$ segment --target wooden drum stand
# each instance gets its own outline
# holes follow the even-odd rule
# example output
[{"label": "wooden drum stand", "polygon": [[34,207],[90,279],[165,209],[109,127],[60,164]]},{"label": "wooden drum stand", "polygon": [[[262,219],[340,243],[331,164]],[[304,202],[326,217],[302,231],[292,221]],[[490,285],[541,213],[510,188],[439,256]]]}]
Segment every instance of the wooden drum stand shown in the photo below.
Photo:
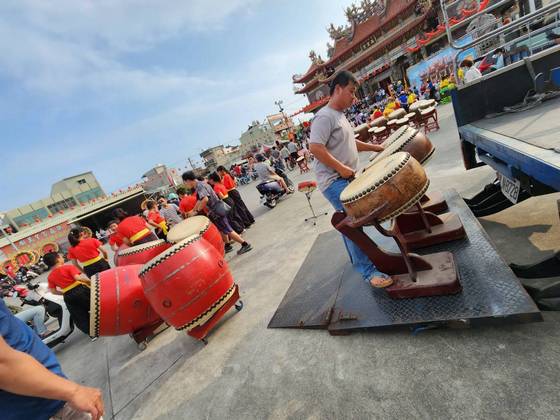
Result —
[{"label": "wooden drum stand", "polygon": [[[399,152],[384,159],[350,184],[341,195],[341,200],[347,212],[335,212],[331,221],[335,228],[355,243],[370,259],[381,272],[391,275],[394,281],[393,285],[385,289],[390,297],[394,299],[453,294],[461,292],[461,286],[453,255],[449,252],[440,252],[421,256],[410,253],[407,237],[412,238],[416,228],[421,227],[427,232],[419,241],[440,241],[449,240],[449,233],[438,232],[436,226],[431,224],[437,216],[425,214],[419,202],[429,183],[421,164],[405,152]],[[366,226],[374,226],[382,235],[393,238],[399,247],[400,254],[389,252],[379,247],[362,229]],[[396,221],[404,210],[415,205],[419,212],[413,217],[409,212],[400,223]],[[388,229],[381,226],[382,221],[393,219],[392,226]],[[408,234],[402,231],[403,227],[411,229]]]}]

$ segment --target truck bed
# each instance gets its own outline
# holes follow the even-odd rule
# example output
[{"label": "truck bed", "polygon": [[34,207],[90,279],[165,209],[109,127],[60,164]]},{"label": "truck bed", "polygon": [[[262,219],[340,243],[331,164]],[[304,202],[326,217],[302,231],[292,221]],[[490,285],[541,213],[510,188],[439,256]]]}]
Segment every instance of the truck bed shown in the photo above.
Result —
[{"label": "truck bed", "polygon": [[514,178],[520,171],[560,191],[560,98],[556,98],[527,111],[505,114],[491,118],[485,118],[460,127],[459,131],[463,140],[470,142],[476,146],[479,158],[505,175]]}]

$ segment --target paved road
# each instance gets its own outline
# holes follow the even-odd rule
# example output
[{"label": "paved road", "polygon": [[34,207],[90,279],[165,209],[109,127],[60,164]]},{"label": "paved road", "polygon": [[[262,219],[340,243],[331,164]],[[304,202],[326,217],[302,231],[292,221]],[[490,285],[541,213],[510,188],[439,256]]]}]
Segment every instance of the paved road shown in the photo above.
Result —
[{"label": "paved road", "polygon": [[[433,330],[413,337],[408,331],[363,332],[344,337],[331,337],[325,331],[269,330],[266,326],[288,288],[317,235],[331,229],[328,217],[321,218],[315,227],[303,221],[310,214],[304,195],[297,193],[280,203],[275,210],[258,206],[258,197],[253,184],[242,188],[242,193],[257,217],[257,224],[245,234],[255,250],[240,257],[230,256],[230,267],[240,287],[245,306],[244,310],[225,319],[210,337],[207,347],[183,334],[169,330],[155,338],[144,352],[140,352],[128,337],[105,337],[92,343],[80,333],[76,333],[56,351],[68,376],[86,384],[103,388],[107,409],[106,418],[127,419],[338,419],[355,418],[397,419],[410,418],[433,419],[560,419],[558,399],[560,378],[558,314],[546,314],[544,323],[493,328],[481,328],[466,330]],[[429,136],[438,148],[427,168],[434,189],[454,188],[466,195],[472,195],[494,176],[488,167],[464,172],[451,106],[440,107],[441,130]],[[517,249],[511,242],[529,246],[538,256],[558,247],[558,235],[552,241],[547,234],[558,230],[553,211],[540,211],[541,228],[533,229],[532,203],[520,205],[486,221],[505,258],[509,261],[526,256],[524,249]],[[330,211],[328,203],[316,192],[312,201],[317,211]],[[291,174],[295,182],[313,178],[311,174]]]}]

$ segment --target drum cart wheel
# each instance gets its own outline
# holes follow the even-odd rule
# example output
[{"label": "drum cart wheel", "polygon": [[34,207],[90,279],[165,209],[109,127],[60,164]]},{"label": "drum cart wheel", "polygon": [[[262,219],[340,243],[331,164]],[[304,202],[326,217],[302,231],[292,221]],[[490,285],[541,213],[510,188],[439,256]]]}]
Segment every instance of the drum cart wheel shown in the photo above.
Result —
[{"label": "drum cart wheel", "polygon": [[241,311],[242,310],[244,305],[242,300],[239,300],[235,305],[235,309],[238,311]]},{"label": "drum cart wheel", "polygon": [[142,341],[144,342],[137,343],[137,348],[141,351],[143,351],[147,349],[147,341]]}]

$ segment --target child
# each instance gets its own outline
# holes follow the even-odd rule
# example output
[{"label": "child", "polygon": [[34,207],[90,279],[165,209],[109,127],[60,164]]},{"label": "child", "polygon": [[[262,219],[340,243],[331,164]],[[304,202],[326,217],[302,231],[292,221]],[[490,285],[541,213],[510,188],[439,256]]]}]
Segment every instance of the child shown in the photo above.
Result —
[{"label": "child", "polygon": [[79,227],[71,229],[68,235],[68,239],[71,246],[68,251],[68,259],[72,261],[77,268],[81,267],[84,273],[89,277],[93,276],[95,274],[110,268],[110,267],[107,261],[108,255],[102,244],[98,239],[85,237],[85,229]]},{"label": "child", "polygon": [[123,238],[121,234],[117,231],[118,227],[118,221],[114,220],[109,223],[108,228],[108,229],[111,233],[110,237],[109,238],[109,244],[112,250],[116,252],[123,244]]},{"label": "child", "polygon": [[148,214],[147,219],[148,224],[152,226],[156,229],[156,233],[159,238],[164,239],[166,238],[168,230],[166,222],[164,217],[159,213],[156,202],[150,199],[147,203]]},{"label": "child", "polygon": [[62,255],[57,252],[51,252],[44,255],[43,259],[45,263],[51,270],[48,276],[48,287],[53,294],[63,295],[64,301],[76,326],[83,332],[89,336],[90,316],[90,280],[75,266],[71,264],[64,264],[64,259]]}]

